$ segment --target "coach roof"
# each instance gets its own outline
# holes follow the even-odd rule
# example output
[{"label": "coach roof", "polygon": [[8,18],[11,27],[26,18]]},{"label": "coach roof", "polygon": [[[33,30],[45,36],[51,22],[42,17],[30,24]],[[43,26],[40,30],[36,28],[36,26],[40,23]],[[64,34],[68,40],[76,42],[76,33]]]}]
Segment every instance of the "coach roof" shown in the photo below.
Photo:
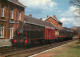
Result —
[{"label": "coach roof", "polygon": [[40,20],[41,19],[37,19],[30,16],[26,16],[25,14],[25,23],[28,23],[37,25],[47,27],[52,28],[56,28],[54,25],[48,22]]}]

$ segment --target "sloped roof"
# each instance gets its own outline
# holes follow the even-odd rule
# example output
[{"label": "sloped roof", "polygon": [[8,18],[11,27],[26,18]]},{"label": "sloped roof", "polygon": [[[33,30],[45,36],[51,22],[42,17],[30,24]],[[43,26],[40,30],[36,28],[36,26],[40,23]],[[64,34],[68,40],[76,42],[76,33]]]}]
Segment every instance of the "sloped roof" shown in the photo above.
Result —
[{"label": "sloped roof", "polygon": [[62,22],[55,17],[55,18],[51,16],[49,17],[45,20],[46,22],[49,18],[53,18],[52,19],[57,21],[58,22],[62,24]]},{"label": "sloped roof", "polygon": [[26,7],[17,0],[7,0],[9,1],[16,4],[17,5],[22,7]]},{"label": "sloped roof", "polygon": [[28,23],[37,25],[46,27],[53,28],[55,29],[56,27],[50,23],[45,21],[43,21],[39,19],[38,19],[28,16],[25,15],[25,23]]}]

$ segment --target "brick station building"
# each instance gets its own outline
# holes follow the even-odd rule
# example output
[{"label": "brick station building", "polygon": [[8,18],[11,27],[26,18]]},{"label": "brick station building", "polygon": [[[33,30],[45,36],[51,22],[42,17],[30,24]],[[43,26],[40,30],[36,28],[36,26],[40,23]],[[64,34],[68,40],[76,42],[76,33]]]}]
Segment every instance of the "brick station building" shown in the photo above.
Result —
[{"label": "brick station building", "polygon": [[14,31],[18,28],[19,24],[19,21],[24,22],[24,10],[25,6],[21,4],[18,0],[0,0],[0,40],[3,39],[12,39],[14,34]]},{"label": "brick station building", "polygon": [[59,35],[59,30],[63,29],[62,28],[62,22],[61,22],[57,19],[55,15],[53,16],[47,16],[47,19],[44,21],[46,21],[53,24],[56,28],[57,27],[55,34],[58,35]]}]

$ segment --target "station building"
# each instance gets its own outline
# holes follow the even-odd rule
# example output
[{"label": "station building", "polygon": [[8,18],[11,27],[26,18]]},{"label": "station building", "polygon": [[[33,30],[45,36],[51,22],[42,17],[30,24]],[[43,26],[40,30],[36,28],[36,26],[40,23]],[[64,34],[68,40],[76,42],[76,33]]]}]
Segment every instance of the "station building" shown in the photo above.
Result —
[{"label": "station building", "polygon": [[62,28],[62,22],[57,19],[55,15],[53,16],[47,16],[47,19],[45,21],[50,23],[54,25],[56,28],[56,30],[55,35],[59,35],[59,30],[63,29]]},{"label": "station building", "polygon": [[3,39],[12,39],[14,34],[14,30],[15,32],[16,30],[17,29],[19,25],[19,21],[24,22],[24,12],[25,6],[21,4],[18,0],[0,0],[0,40]]},{"label": "station building", "polygon": [[57,19],[55,15],[53,16],[49,16],[51,17],[47,16],[47,19],[45,21],[52,23],[54,25],[60,30],[62,29],[62,22]]}]

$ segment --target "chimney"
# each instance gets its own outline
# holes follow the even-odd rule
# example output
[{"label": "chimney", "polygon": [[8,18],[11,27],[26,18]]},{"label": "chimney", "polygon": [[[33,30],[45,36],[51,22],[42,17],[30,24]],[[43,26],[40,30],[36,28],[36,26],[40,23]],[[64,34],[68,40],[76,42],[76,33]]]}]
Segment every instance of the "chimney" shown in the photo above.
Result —
[{"label": "chimney", "polygon": [[49,16],[46,17],[49,18]]},{"label": "chimney", "polygon": [[42,20],[42,18],[39,19]]},{"label": "chimney", "polygon": [[32,17],[32,14],[29,14],[30,17]]},{"label": "chimney", "polygon": [[56,16],[54,14],[53,17],[54,18],[56,19]]}]

